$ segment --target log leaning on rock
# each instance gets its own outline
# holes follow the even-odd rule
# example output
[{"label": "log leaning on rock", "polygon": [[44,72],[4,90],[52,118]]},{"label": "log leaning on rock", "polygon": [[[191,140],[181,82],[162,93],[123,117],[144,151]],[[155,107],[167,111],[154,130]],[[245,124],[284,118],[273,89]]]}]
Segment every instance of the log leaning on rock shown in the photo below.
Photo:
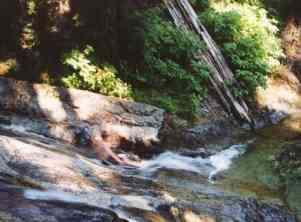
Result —
[{"label": "log leaning on rock", "polygon": [[239,98],[235,97],[229,88],[226,83],[227,82],[231,83],[236,86],[240,86],[235,79],[233,74],[226,62],[220,50],[205,28],[200,21],[196,13],[190,4],[188,0],[163,0],[176,26],[180,28],[184,31],[192,31],[196,33],[205,43],[207,47],[207,50],[200,52],[197,58],[205,62],[210,67],[211,71],[211,75],[209,81],[212,87],[224,108],[229,114],[233,114],[240,122],[242,120],[248,122],[252,127],[253,123],[253,120],[249,112],[248,106],[244,100]]},{"label": "log leaning on rock", "polygon": [[111,144],[116,147],[126,144],[130,146],[136,145],[147,146],[154,142],[158,142],[158,136],[164,120],[164,111],[153,106],[101,95],[85,91],[74,89],[67,89],[41,84],[32,84],[25,82],[4,78],[0,78],[0,112],[11,112],[23,115],[26,118],[15,117],[12,120],[12,115],[7,116],[6,121],[2,114],[2,120],[5,122],[13,122],[17,125],[33,129],[32,123],[25,118],[34,119],[36,123],[36,131],[43,132],[46,136],[50,136],[65,140],[72,143],[82,140],[85,142],[89,142],[95,134],[88,130],[92,127],[96,127],[100,134],[104,131],[109,132]]}]

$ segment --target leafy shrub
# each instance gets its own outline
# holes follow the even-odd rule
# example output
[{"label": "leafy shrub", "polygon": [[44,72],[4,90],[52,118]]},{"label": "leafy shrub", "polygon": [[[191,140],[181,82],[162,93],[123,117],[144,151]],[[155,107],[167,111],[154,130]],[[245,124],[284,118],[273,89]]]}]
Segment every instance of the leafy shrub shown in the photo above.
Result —
[{"label": "leafy shrub", "polygon": [[168,91],[164,89],[161,90],[157,89],[148,89],[145,88],[141,89],[135,89],[134,92],[134,98],[135,100],[158,106],[163,108],[168,112],[175,114],[177,114],[186,118],[192,118],[193,116],[197,111],[200,102],[199,97],[193,95],[181,94],[177,95]]},{"label": "leafy shrub", "polygon": [[207,10],[199,16],[201,19],[209,29],[214,38],[221,47],[237,79],[239,80],[243,87],[239,90],[235,90],[237,95],[244,96],[252,96],[258,86],[264,86],[266,81],[265,80],[268,73],[271,72],[279,66],[279,59],[282,55],[282,51],[280,46],[280,42],[277,36],[278,30],[274,20],[268,18],[267,13],[265,10],[256,6],[252,6],[245,4],[241,5],[241,4],[232,3],[230,4],[215,4],[212,8]]},{"label": "leafy shrub", "polygon": [[246,4],[259,7],[260,8],[264,8],[268,11],[270,15],[279,18],[277,19],[282,18],[282,19],[287,16],[289,9],[290,5],[289,7],[291,1],[281,0],[221,0],[224,2],[229,3],[233,3]]},{"label": "leafy shrub", "polygon": [[[148,10],[141,14],[137,15],[136,20],[141,21],[135,28],[133,37],[132,45],[142,45],[142,55],[143,59],[142,63],[138,68],[138,74],[133,75],[135,79],[149,88],[157,89],[163,91],[167,94],[165,98],[169,98],[168,102],[159,100],[159,105],[169,110],[176,110],[175,113],[189,115],[195,113],[201,100],[206,94],[205,81],[208,77],[210,72],[208,66],[195,59],[196,53],[203,49],[204,45],[194,33],[181,31],[170,22],[164,19],[164,15],[157,10]],[[169,102],[177,98],[186,99],[181,103],[185,103],[185,109],[178,109],[174,108],[170,109],[170,107],[175,107]]]},{"label": "leafy shrub", "polygon": [[209,0],[192,0],[191,3],[195,9],[199,10],[203,10],[208,8],[209,6]]},{"label": "leafy shrub", "polygon": [[26,49],[32,49],[36,46],[38,45],[38,40],[37,35],[33,27],[33,24],[31,23],[27,23],[23,26],[25,27],[22,27],[20,39],[19,38],[21,48]]},{"label": "leafy shrub", "polygon": [[99,66],[96,61],[93,60],[92,55],[94,51],[91,46],[87,46],[84,50],[74,49],[64,55],[63,62],[67,67],[70,74],[65,75],[61,80],[61,82],[64,86],[89,90],[110,96],[114,96],[123,98],[131,96],[131,90],[130,86],[120,80],[117,76],[117,72],[115,68],[109,65],[104,64]]},{"label": "leafy shrub", "polygon": [[178,98],[175,98],[171,96],[164,92],[159,92],[158,90],[146,89],[135,89],[134,92],[134,99],[140,101],[144,102],[148,104],[156,105],[157,106],[162,107],[168,112],[173,113],[177,113],[180,111],[179,108],[179,102]]}]

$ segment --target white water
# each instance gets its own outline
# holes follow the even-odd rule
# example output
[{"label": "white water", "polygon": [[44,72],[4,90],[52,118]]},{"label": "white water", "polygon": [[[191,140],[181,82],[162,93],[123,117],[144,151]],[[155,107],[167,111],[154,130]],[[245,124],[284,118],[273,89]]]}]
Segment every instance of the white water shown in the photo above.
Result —
[{"label": "white water", "polygon": [[49,138],[41,134],[38,134],[34,132],[29,128],[31,127],[22,126],[21,124],[19,125],[15,124],[5,125],[1,124],[0,127],[0,128],[12,131],[13,132],[21,133],[22,134],[33,135],[41,138],[45,138],[47,139]]},{"label": "white water", "polygon": [[37,200],[53,200],[62,201],[70,203],[83,203],[83,201],[77,196],[70,193],[59,191],[50,190],[48,191],[42,191],[31,189],[29,189],[24,192],[24,197],[28,199]]},{"label": "white water", "polygon": [[234,159],[243,154],[246,150],[247,145],[240,144],[238,145],[234,145],[229,148],[207,158],[198,157],[194,158],[180,155],[176,153],[166,152],[151,160],[143,161],[140,170],[146,173],[153,173],[161,169],[166,169],[181,170],[193,172],[197,173],[201,175],[208,176],[208,179],[211,180],[213,176],[217,174],[222,171],[229,169]]},{"label": "white water", "polygon": [[[246,145],[238,144],[240,145],[234,145],[229,148],[207,158],[203,158],[199,157],[195,158],[184,156],[176,153],[170,152],[166,152],[158,156],[151,160],[142,161],[141,166],[138,170],[144,173],[153,173],[161,169],[183,170],[197,173],[204,176],[207,176],[211,182],[212,177],[222,171],[227,170],[231,166],[233,159],[234,159],[244,153],[246,149]],[[13,125],[8,126],[6,125],[1,125],[0,127],[6,129],[22,133],[28,133],[27,129],[23,126]],[[53,193],[47,193],[47,197],[51,196],[55,199],[61,200],[53,195],[58,192]],[[96,159],[93,163],[99,164],[100,162]],[[115,169],[123,170],[117,167]],[[43,193],[40,194],[43,195]]]},{"label": "white water", "polygon": [[1,128],[17,132],[21,133],[25,133],[28,132],[26,128],[23,126],[19,125],[15,125],[11,124],[12,125],[0,125]]},{"label": "white water", "polygon": [[246,151],[247,146],[245,145],[234,145],[229,148],[225,150],[220,152],[215,155],[209,157],[210,162],[213,167],[214,165],[215,170],[211,171],[209,175],[209,180],[211,180],[213,176],[222,171],[229,169],[234,159],[242,154]]},{"label": "white water", "polygon": [[146,197],[135,195],[115,195],[103,192],[99,195],[94,194],[93,196],[98,198],[92,198],[90,193],[77,193],[67,192],[59,190],[51,190],[43,191],[32,189],[28,189],[24,191],[24,197],[28,199],[37,200],[45,200],[60,201],[70,203],[80,203],[87,204],[93,206],[97,206],[101,205],[101,207],[108,209],[113,206],[113,207],[124,206],[142,209],[152,211],[155,209],[151,205],[150,201]]},{"label": "white water", "polygon": [[35,200],[58,201],[66,202],[67,203],[71,203],[86,204],[90,206],[101,207],[104,209],[112,210],[117,214],[119,218],[124,219],[129,222],[139,222],[131,217],[125,212],[120,209],[112,209],[111,207],[125,206],[138,207],[148,210],[155,210],[150,207],[148,202],[141,197],[137,196],[124,195],[116,196],[111,195],[103,193],[100,194],[103,200],[99,201],[92,201],[94,200],[83,194],[76,194],[62,191],[58,190],[53,190],[43,191],[31,189],[24,190],[24,197],[28,199]]}]

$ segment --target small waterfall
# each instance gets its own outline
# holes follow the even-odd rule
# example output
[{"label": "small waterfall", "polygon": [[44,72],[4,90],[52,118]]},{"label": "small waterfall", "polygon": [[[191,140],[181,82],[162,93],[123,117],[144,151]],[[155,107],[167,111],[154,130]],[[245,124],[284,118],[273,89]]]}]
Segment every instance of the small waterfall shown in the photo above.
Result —
[{"label": "small waterfall", "polygon": [[239,85],[235,79],[233,73],[230,69],[225,60],[219,48],[209,34],[206,29],[200,21],[196,13],[189,2],[189,0],[163,0],[169,11],[169,12],[173,19],[176,26],[186,31],[192,31],[198,34],[202,40],[206,43],[208,49],[204,52],[200,52],[196,57],[206,62],[210,66],[212,74],[209,79],[212,86],[216,92],[222,104],[228,113],[234,114],[237,119],[246,121],[253,126],[253,121],[250,115],[248,107],[245,101],[241,98],[235,98],[235,97],[225,83],[226,82],[230,82],[239,87]]},{"label": "small waterfall", "polygon": [[150,174],[162,169],[181,170],[193,172],[197,173],[203,176],[208,177],[209,181],[217,174],[222,171],[228,170],[234,159],[245,153],[247,148],[247,144],[237,144],[239,145],[234,145],[218,153],[207,158],[197,157],[194,158],[181,155],[176,153],[170,152],[166,152],[151,160],[143,161],[140,170],[146,174],[150,173]]}]

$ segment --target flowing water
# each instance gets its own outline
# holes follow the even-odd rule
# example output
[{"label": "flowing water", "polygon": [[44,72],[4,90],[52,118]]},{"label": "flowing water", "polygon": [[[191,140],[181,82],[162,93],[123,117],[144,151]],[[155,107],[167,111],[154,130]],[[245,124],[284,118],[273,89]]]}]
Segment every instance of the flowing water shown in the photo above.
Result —
[{"label": "flowing water", "polygon": [[246,145],[240,144],[242,145],[234,145],[229,148],[207,158],[197,157],[194,158],[185,156],[175,153],[170,152],[166,152],[160,155],[152,160],[147,161],[143,161],[140,170],[143,174],[147,174],[154,173],[161,170],[161,169],[180,170],[191,172],[194,172],[203,176],[207,176],[210,182],[214,176],[220,172],[226,170],[230,167],[233,160],[235,158],[242,154],[246,151]]},{"label": "flowing water", "polygon": [[[300,176],[285,178],[275,166],[275,156],[282,153],[288,143],[294,147],[301,135],[301,118],[292,118],[276,126],[254,133],[250,133],[238,143],[225,148],[213,142],[207,145],[215,150],[208,150],[208,154],[194,152],[193,157],[181,151],[166,151],[150,159],[142,159],[139,168],[132,168],[110,165],[96,159],[86,148],[73,146],[53,138],[40,135],[37,130],[31,131],[29,123],[27,128],[9,123],[0,125],[0,222],[28,221],[33,222],[83,221],[126,222],[163,222],[167,221],[184,222],[206,221],[237,222],[298,222],[296,215],[301,216],[301,195]],[[208,45],[208,51],[199,57],[211,64],[214,74],[211,81],[228,111],[234,111],[241,118],[251,122],[247,107],[243,101],[235,99],[223,85],[225,79],[233,80],[233,75],[226,64],[218,48],[198,19],[188,0],[165,1],[176,24],[184,29],[196,31]]]},{"label": "flowing water", "polygon": [[[289,208],[299,213],[301,199],[297,197],[300,190],[297,185],[290,187],[284,187],[278,172],[274,169],[271,160],[271,156],[280,151],[283,144],[294,142],[295,138],[299,133],[296,129],[288,133],[284,134],[281,129],[287,129],[281,125],[261,131],[243,138],[240,144],[234,144],[225,149],[217,149],[206,157],[201,153],[194,152],[193,156],[174,151],[167,151],[148,160],[141,160],[141,167],[136,169],[104,164],[100,161],[88,157],[77,148],[47,137],[42,137],[23,128],[11,125],[1,126],[0,143],[6,154],[13,147],[17,147],[6,166],[11,168],[14,173],[7,169],[4,174],[0,172],[0,182],[11,183],[23,190],[23,198],[33,204],[71,204],[72,208],[77,208],[80,203],[80,209],[91,210],[88,206],[106,210],[115,214],[122,220],[129,221],[205,221],[298,221],[290,212]],[[22,205],[14,214],[19,215],[23,210],[27,216],[31,211]],[[2,163],[10,156],[0,156],[0,168],[3,169]],[[16,182],[11,178],[17,175]],[[0,203],[0,219],[2,207]],[[84,221],[77,217],[76,221]],[[15,204],[21,203],[20,198]],[[31,177],[31,183],[27,177]],[[294,196],[289,192],[295,192]],[[40,206],[43,210],[44,205]]]}]

